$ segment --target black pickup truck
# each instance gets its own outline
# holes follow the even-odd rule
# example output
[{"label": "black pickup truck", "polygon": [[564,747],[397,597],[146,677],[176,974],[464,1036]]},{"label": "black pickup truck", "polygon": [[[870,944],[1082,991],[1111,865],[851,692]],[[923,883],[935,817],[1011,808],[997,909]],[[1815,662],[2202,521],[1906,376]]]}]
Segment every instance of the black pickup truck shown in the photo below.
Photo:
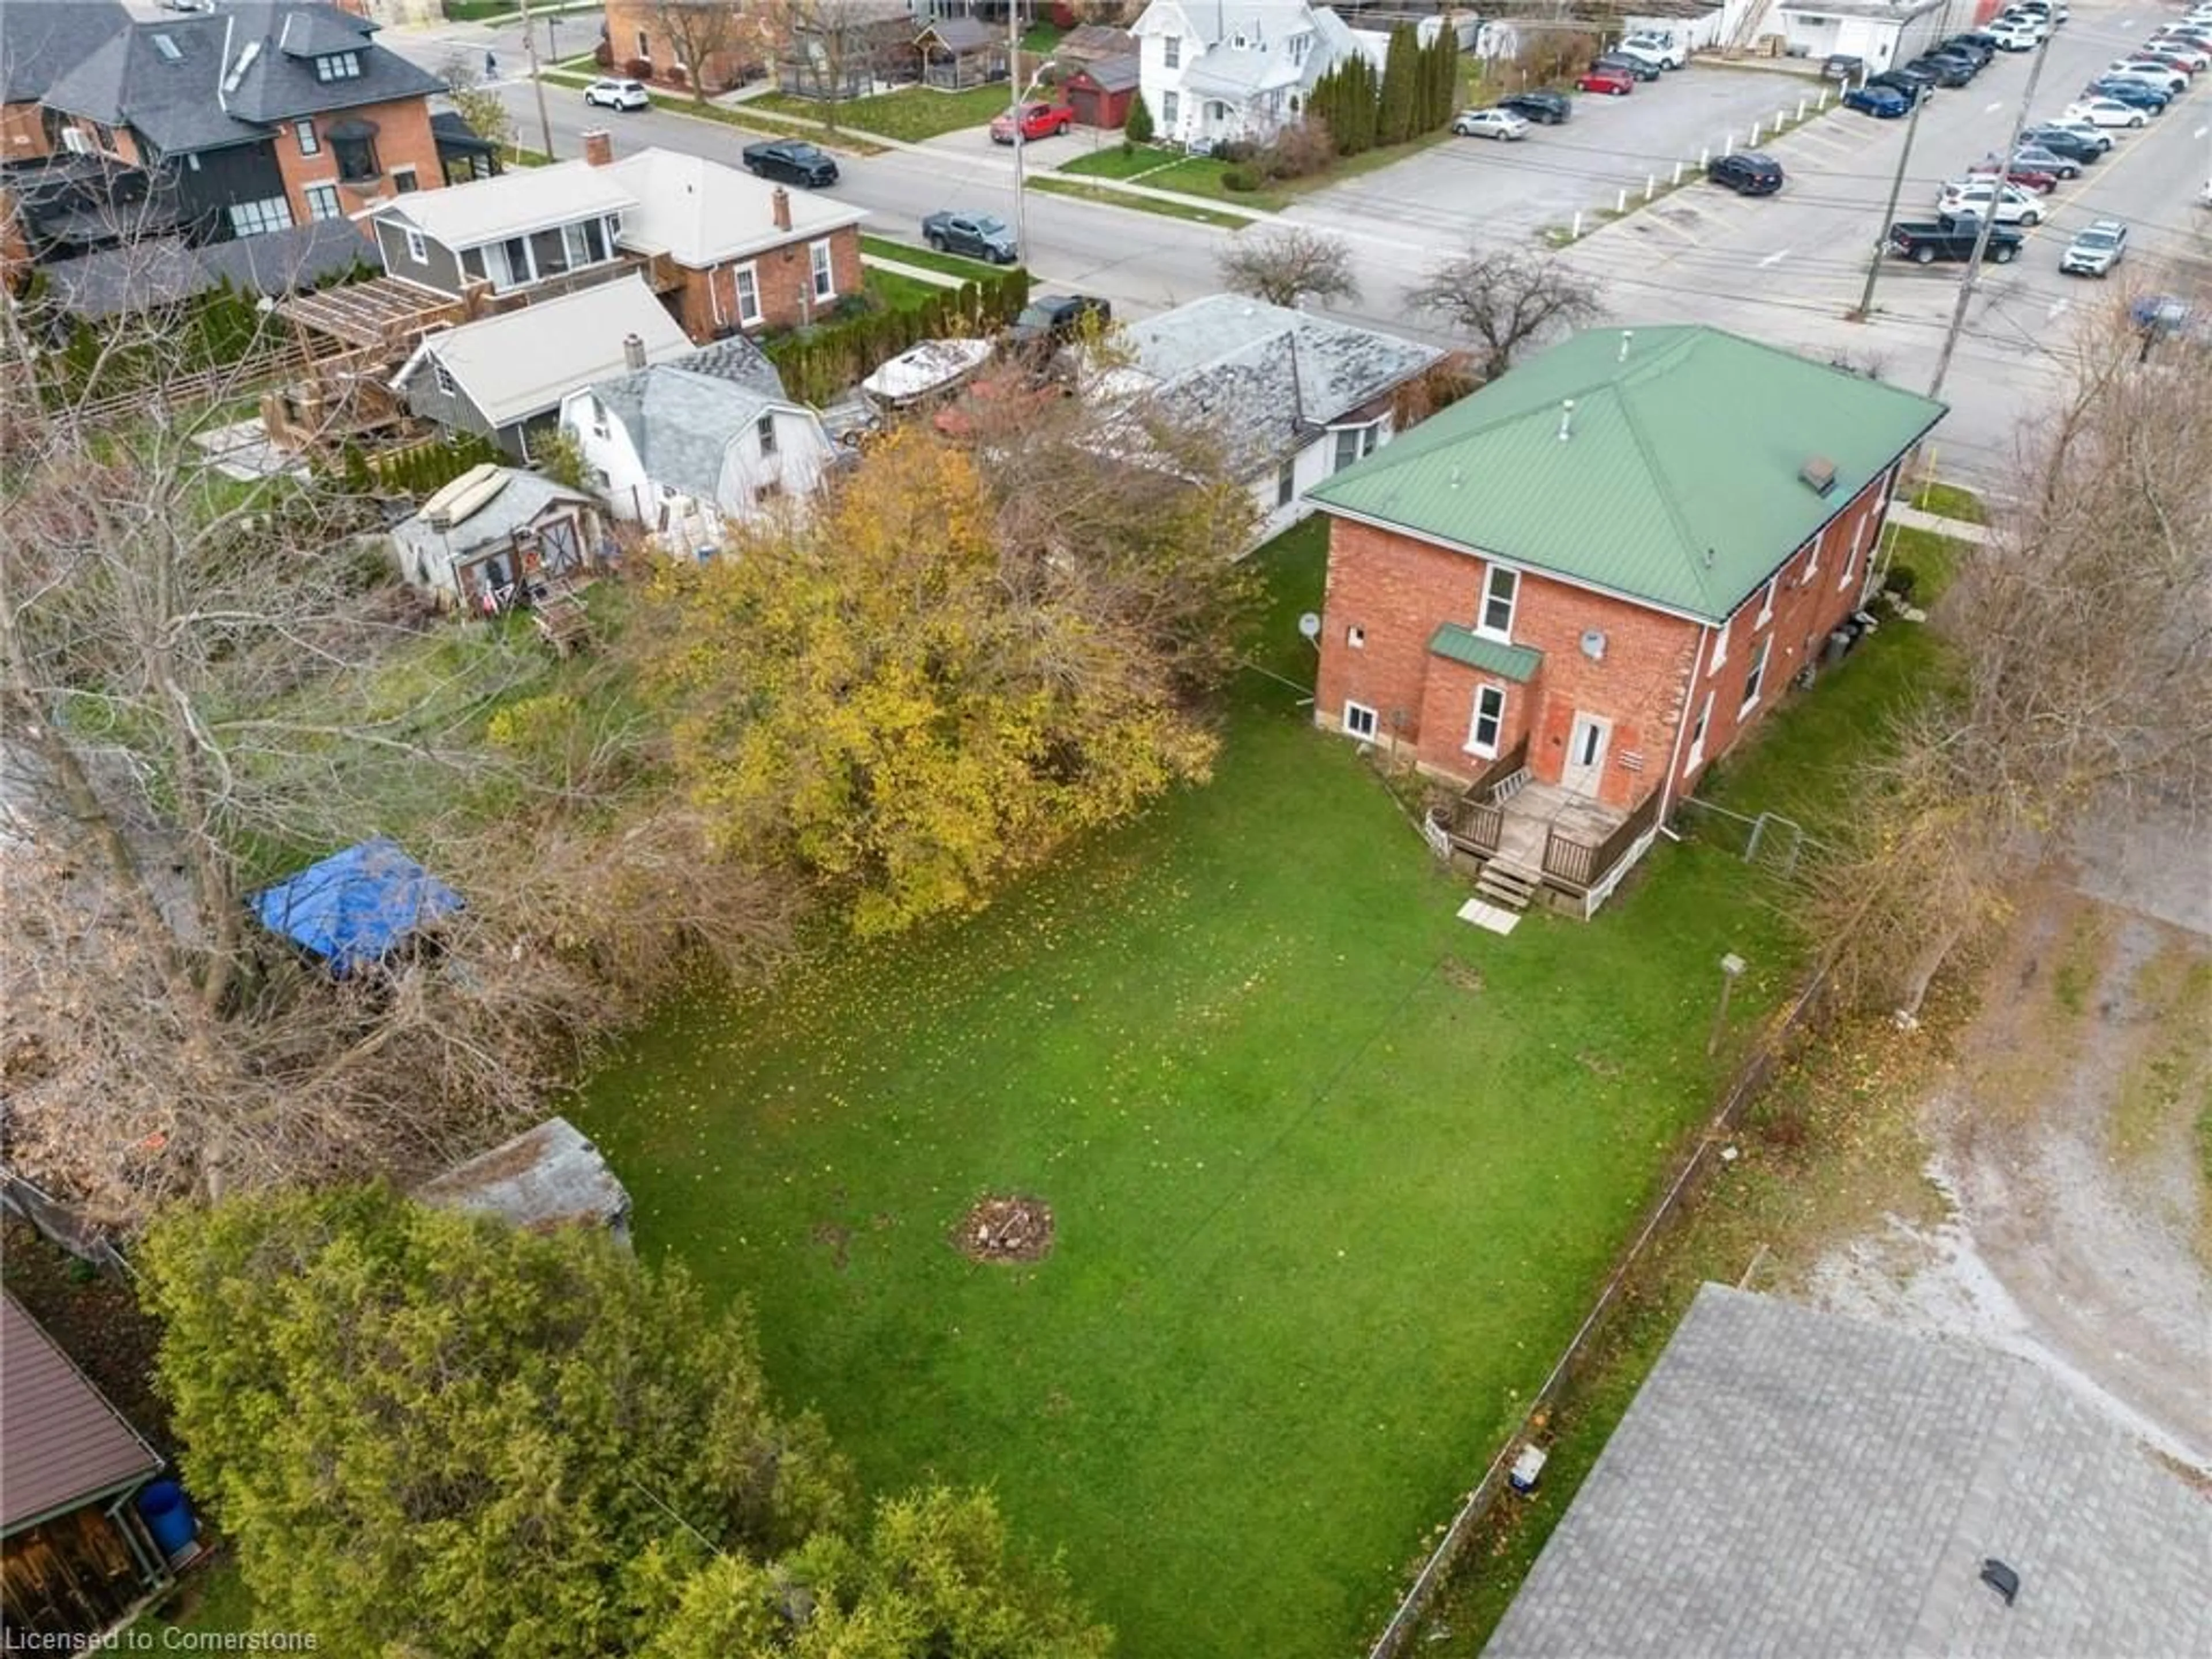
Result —
[{"label": "black pickup truck", "polygon": [[[1978,221],[1969,215],[1927,222],[1893,223],[1885,242],[1890,252],[1923,265],[1939,261],[1962,261],[1971,258],[1980,229]],[[1991,228],[1984,258],[1991,263],[2006,264],[2016,258],[2025,240],[2019,231],[1999,226]]]}]

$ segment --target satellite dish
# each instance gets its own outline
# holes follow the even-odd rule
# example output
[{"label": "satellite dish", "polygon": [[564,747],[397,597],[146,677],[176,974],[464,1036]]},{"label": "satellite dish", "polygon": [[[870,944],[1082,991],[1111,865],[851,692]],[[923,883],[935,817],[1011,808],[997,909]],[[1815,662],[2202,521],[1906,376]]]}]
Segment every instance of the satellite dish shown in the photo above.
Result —
[{"label": "satellite dish", "polygon": [[1310,641],[1316,640],[1321,631],[1322,619],[1318,613],[1309,611],[1300,615],[1297,624],[1298,629],[1302,635]]},{"label": "satellite dish", "polygon": [[1594,661],[1602,661],[1607,646],[1607,636],[1602,629],[1591,629],[1583,633],[1580,641],[1580,648],[1585,655]]}]

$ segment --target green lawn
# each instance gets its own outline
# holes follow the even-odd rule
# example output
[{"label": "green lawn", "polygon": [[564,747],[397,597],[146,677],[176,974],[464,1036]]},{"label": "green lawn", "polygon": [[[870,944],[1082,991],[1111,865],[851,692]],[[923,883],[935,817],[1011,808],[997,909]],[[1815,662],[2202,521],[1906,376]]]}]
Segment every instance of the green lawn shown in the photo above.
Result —
[{"label": "green lawn", "polygon": [[1189,156],[1148,176],[1144,182],[1149,186],[1199,197],[1214,198],[1249,209],[1273,211],[1286,205],[1290,197],[1279,185],[1249,191],[1233,191],[1227,187],[1223,179],[1231,164],[1212,156]]},{"label": "green lawn", "polygon": [[[835,106],[836,126],[913,143],[984,125],[1009,107],[1012,94],[1002,82],[953,94],[916,85],[884,94],[842,101]],[[832,112],[830,106],[818,101],[774,92],[747,101],[747,107],[827,122]]]},{"label": "green lawn", "polygon": [[1075,179],[1047,174],[1030,176],[1027,186],[1030,190],[1237,230],[1255,222],[1249,216],[1188,202],[1146,196]]},{"label": "green lawn", "polygon": [[1010,269],[890,239],[863,234],[860,239],[862,253],[950,275],[966,282],[980,282],[1005,274]]},{"label": "green lawn", "polygon": [[1178,158],[1174,152],[1147,144],[1125,149],[1120,144],[1110,144],[1063,162],[1054,170],[1064,174],[1124,179],[1164,169],[1176,163]]},{"label": "green lawn", "polygon": [[917,309],[946,289],[935,283],[869,266],[864,272],[865,291],[888,310]]},{"label": "green lawn", "polygon": [[1987,523],[1987,510],[1978,494],[1959,486],[1933,482],[1923,485],[1911,497],[1911,505],[1924,512],[1971,524],[1980,525]]},{"label": "green lawn", "polygon": [[[1705,1113],[1716,1079],[1703,1054],[1718,955],[1734,948],[1754,963],[1736,999],[1744,1021],[1771,1006],[1790,970],[1775,920],[1738,862],[1711,848],[1667,846],[1595,927],[1534,917],[1503,940],[1455,920],[1462,896],[1348,744],[1315,733],[1290,688],[1247,675],[1215,780],[1072,852],[981,916],[890,944],[831,951],[763,994],[697,999],[645,1030],[591,1081],[579,1110],[633,1189],[641,1249],[684,1259],[719,1295],[752,1298],[772,1378],[788,1402],[815,1405],[878,1488],[935,1477],[992,1484],[1025,1540],[1058,1549],[1130,1655],[1336,1659],[1369,1633],[1391,1604],[1404,1564],[1488,1455],[1582,1316],[1683,1128]],[[1032,1267],[972,1266],[947,1241],[969,1202],[986,1191],[1041,1196],[1056,1212],[1057,1247]],[[1294,617],[1319,601],[1320,533],[1310,526],[1275,550],[1271,662],[1293,678],[1311,672]]]}]

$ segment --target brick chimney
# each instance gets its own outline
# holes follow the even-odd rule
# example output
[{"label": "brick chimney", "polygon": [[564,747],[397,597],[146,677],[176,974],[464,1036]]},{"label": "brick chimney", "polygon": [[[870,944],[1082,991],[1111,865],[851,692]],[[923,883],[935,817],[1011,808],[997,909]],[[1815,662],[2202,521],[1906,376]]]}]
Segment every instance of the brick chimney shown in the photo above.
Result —
[{"label": "brick chimney", "polygon": [[789,194],[783,186],[776,186],[772,194],[772,210],[774,223],[777,229],[787,231],[792,228],[792,222]]},{"label": "brick chimney", "polygon": [[624,358],[628,368],[633,372],[644,370],[647,366],[646,348],[641,336],[635,331],[625,336],[623,342]]},{"label": "brick chimney", "polygon": [[585,131],[581,135],[584,158],[590,166],[601,167],[610,165],[613,158],[610,132],[604,128]]}]

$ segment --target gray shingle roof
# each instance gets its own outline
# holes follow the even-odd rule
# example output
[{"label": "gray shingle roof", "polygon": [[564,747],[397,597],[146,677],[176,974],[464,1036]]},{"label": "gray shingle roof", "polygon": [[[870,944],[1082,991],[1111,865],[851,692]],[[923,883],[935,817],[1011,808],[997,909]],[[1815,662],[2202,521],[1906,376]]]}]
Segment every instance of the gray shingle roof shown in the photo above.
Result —
[{"label": "gray shingle roof", "polygon": [[375,250],[352,222],[330,220],[196,248],[173,239],[143,241],[46,264],[53,303],[69,314],[94,319],[144,310],[211,291],[226,282],[237,291],[279,296],[312,288],[355,269],[374,267]]},{"label": "gray shingle roof", "polygon": [[1141,82],[1141,67],[1139,57],[1133,55],[1086,60],[1071,70],[1069,80],[1081,75],[1105,91],[1115,92],[1136,88]]},{"label": "gray shingle roof", "polygon": [[562,505],[590,506],[590,498],[543,475],[518,468],[501,467],[506,483],[483,506],[455,524],[434,524],[419,512],[398,522],[392,534],[404,548],[444,550],[462,559],[481,548],[507,544],[517,531],[532,525],[548,508]]},{"label": "gray shingle roof", "polygon": [[925,38],[933,39],[945,50],[961,53],[989,48],[1002,38],[1001,33],[973,18],[953,17],[940,19],[928,24],[917,36],[917,41]]},{"label": "gray shingle roof", "polygon": [[11,1296],[0,1297],[0,1530],[11,1530],[132,1485],[160,1470],[161,1460]]},{"label": "gray shingle roof", "polygon": [[716,500],[727,445],[775,406],[793,407],[774,366],[756,345],[735,337],[683,358],[592,386],[592,396],[626,430],[648,478],[700,500]]},{"label": "gray shingle roof", "polygon": [[39,100],[58,78],[128,26],[131,17],[118,0],[6,0],[0,3],[0,102],[27,102]]},{"label": "gray shingle roof", "polygon": [[[443,89],[436,78],[373,42],[375,26],[324,4],[234,3],[221,13],[139,22],[116,34],[52,83],[46,100],[58,109],[140,133],[164,154],[185,154],[256,141],[271,125],[300,116],[428,95]],[[276,43],[289,29],[334,50],[357,52],[361,75],[328,82],[318,81],[312,59],[288,55]]]},{"label": "gray shingle roof", "polygon": [[[1711,1285],[1705,1285],[1493,1635],[1487,1656],[2180,1656],[2212,1652],[2212,1508],[2087,1404],[2028,1362],[1974,1344],[1909,1334]],[[2019,1573],[2018,1601],[2008,1607],[1978,1576],[1991,1557]]]},{"label": "gray shingle roof", "polygon": [[1239,477],[1294,453],[1316,431],[1394,389],[1443,357],[1434,348],[1238,295],[1209,296],[1130,325],[1124,333],[1132,371],[1148,381],[1163,409],[1179,422],[1218,437]]}]

